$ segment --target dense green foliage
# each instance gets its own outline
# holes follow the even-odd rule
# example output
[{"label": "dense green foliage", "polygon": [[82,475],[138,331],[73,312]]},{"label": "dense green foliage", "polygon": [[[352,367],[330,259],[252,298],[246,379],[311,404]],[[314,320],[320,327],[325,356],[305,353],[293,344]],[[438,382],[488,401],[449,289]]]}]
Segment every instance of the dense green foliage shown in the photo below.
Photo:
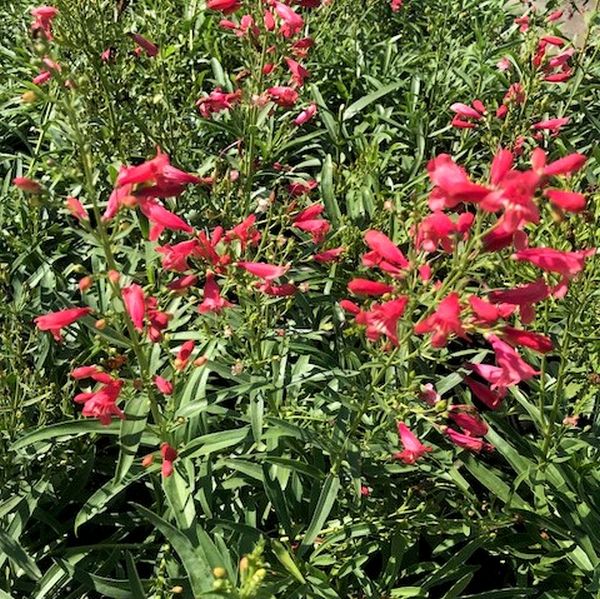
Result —
[{"label": "dense green foliage", "polygon": [[[556,348],[544,356],[523,352],[542,375],[512,389],[500,411],[485,413],[493,453],[472,454],[452,446],[426,422],[417,430],[436,450],[413,466],[391,459],[398,446],[394,423],[420,413],[419,387],[432,382],[443,397],[471,401],[461,385],[466,361],[481,361],[489,352],[482,341],[453,340],[440,351],[410,333],[396,351],[369,342],[338,306],[364,252],[363,231],[381,228],[402,247],[427,209],[427,161],[447,151],[477,179],[485,180],[498,145],[509,146],[542,118],[571,116],[561,135],[541,142],[554,159],[577,150],[590,158],[568,186],[587,194],[587,211],[572,215],[555,214],[547,205],[540,225],[531,231],[530,244],[567,250],[600,247],[598,184],[600,173],[599,14],[589,11],[590,30],[579,37],[574,76],[563,85],[536,85],[530,60],[537,38],[522,35],[512,21],[518,13],[500,0],[409,0],[394,14],[386,0],[337,0],[304,14],[315,45],[305,63],[311,74],[301,96],[318,104],[318,117],[304,128],[292,127],[289,113],[260,111],[251,102],[211,120],[200,117],[194,102],[218,86],[230,91],[247,78],[246,95],[261,94],[263,56],[251,42],[224,32],[201,0],[59,0],[53,54],[75,86],[32,84],[46,50],[30,35],[29,3],[19,0],[0,7],[0,388],[0,597],[42,599],[215,597],[348,598],[461,597],[558,599],[600,597],[600,413],[599,261],[592,258],[562,301],[550,300],[540,306],[533,329],[551,336]],[[265,298],[255,293],[248,277],[231,282],[241,306],[223,318],[190,311],[200,295],[171,296],[143,217],[123,217],[110,242],[122,273],[158,290],[173,317],[162,346],[148,349],[151,374],[170,368],[169,357],[184,340],[194,340],[207,363],[176,376],[177,400],[166,404],[167,429],[137,427],[135,418],[105,426],[83,417],[72,399],[79,389],[68,373],[76,366],[125,358],[131,380],[139,375],[125,334],[115,325],[122,313],[104,279],[94,282],[92,307],[115,317],[103,331],[88,317],[59,344],[32,326],[35,316],[81,303],[76,283],[85,274],[107,271],[106,250],[90,232],[76,225],[63,206],[66,195],[108,200],[120,164],[139,163],[153,156],[158,145],[180,169],[215,178],[213,187],[191,187],[171,206],[198,230],[230,229],[273,193],[262,259],[275,262],[305,260],[310,244],[304,237],[284,238],[288,181],[316,179],[332,225],[332,244],[348,248],[343,261],[321,270],[299,269],[293,280],[310,290],[293,298]],[[464,290],[511,287],[536,278],[535,268],[485,253],[472,262],[458,248],[449,261],[448,279],[464,282]],[[529,81],[527,102],[515,115],[474,132],[451,128],[450,104],[480,98],[493,113],[511,82]],[[156,449],[166,433],[180,453],[173,477],[161,478],[159,461],[143,469],[140,458]],[[145,35],[161,48],[156,58],[134,56],[130,31]],[[126,390],[127,413],[146,423],[145,395]],[[23,174],[39,180],[46,193],[27,196],[10,184]],[[503,73],[495,64],[509,55],[514,69]],[[529,137],[520,162],[527,164],[534,142]],[[114,50],[110,64],[100,59],[106,48]],[[290,165],[292,176],[271,166]],[[420,317],[430,306],[415,307]]]}]

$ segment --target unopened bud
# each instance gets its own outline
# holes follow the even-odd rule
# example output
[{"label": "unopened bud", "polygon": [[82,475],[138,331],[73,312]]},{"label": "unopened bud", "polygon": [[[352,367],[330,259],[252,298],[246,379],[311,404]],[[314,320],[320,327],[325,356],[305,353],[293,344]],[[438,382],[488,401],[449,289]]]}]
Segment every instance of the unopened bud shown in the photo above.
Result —
[{"label": "unopened bud", "polygon": [[226,570],[222,567],[215,567],[213,570],[213,576],[216,578],[225,578],[226,576]]},{"label": "unopened bud", "polygon": [[183,593],[183,589],[184,590],[182,586],[176,585],[178,586],[175,586],[169,591],[173,594],[179,594]]},{"label": "unopened bud", "polygon": [[393,202],[390,200],[386,200],[383,206],[385,210],[389,212],[393,212],[395,210],[395,206]]},{"label": "unopened bud", "polygon": [[21,99],[23,103],[32,103],[36,101],[37,97],[34,91],[27,91],[22,94]]},{"label": "unopened bud", "polygon": [[248,558],[244,556],[240,561],[240,563],[239,568],[241,572],[243,572],[247,571],[249,566],[249,562]]},{"label": "unopened bud", "polygon": [[203,366],[208,362],[208,358],[205,356],[200,356],[193,361],[194,366],[198,367],[202,367]]},{"label": "unopened bud", "polygon": [[147,468],[152,465],[152,464],[154,460],[154,454],[147,454],[142,460],[142,467]]},{"label": "unopened bud", "polygon": [[106,324],[107,324],[105,319],[100,319],[95,322],[95,328],[99,330],[103,330],[106,326]]},{"label": "unopened bud", "polygon": [[83,293],[89,289],[92,286],[93,282],[93,278],[89,275],[84,277],[79,281],[78,286],[81,293]]},{"label": "unopened bud", "polygon": [[113,284],[117,284],[119,282],[120,278],[120,273],[119,273],[115,270],[111,270],[109,271],[108,271],[107,275],[109,279]]}]

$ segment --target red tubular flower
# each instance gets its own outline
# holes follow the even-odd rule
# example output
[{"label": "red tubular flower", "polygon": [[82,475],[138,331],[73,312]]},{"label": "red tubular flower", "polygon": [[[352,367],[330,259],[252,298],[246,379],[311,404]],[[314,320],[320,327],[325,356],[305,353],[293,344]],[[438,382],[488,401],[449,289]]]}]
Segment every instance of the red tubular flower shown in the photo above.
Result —
[{"label": "red tubular flower", "polygon": [[146,317],[149,323],[148,330],[148,337],[151,342],[155,343],[160,341],[163,337],[162,331],[167,328],[171,315],[168,313],[158,310],[158,302],[156,298],[152,297],[148,297],[146,300]]},{"label": "red tubular flower", "polygon": [[239,240],[242,252],[243,250],[244,252],[247,246],[255,246],[260,242],[261,236],[260,232],[255,227],[256,217],[253,213],[247,217],[239,224],[234,227],[230,230],[226,232],[224,238],[226,242],[230,242],[235,239]]},{"label": "red tubular flower", "polygon": [[442,212],[438,211],[431,214],[424,218],[419,224],[417,228],[416,244],[418,248],[422,249],[430,253],[436,251],[440,245],[445,252],[452,252],[454,247],[454,241],[451,236],[456,232],[456,226],[449,216]]},{"label": "red tubular flower", "polygon": [[500,318],[506,318],[512,314],[515,310],[515,306],[510,304],[501,304],[498,306],[492,304],[482,299],[472,295],[469,298],[469,303],[473,311],[477,321],[488,324],[496,323]]},{"label": "red tubular flower", "polygon": [[196,285],[198,281],[198,276],[192,274],[179,277],[167,285],[168,289],[176,292],[180,292],[185,290],[192,286]]},{"label": "red tubular flower", "polygon": [[295,295],[299,289],[295,285],[290,283],[286,283],[278,285],[274,285],[269,281],[267,281],[263,283],[257,283],[257,287],[259,290],[267,295],[279,297],[287,297]]},{"label": "red tubular flower", "polygon": [[521,320],[523,323],[527,324],[533,321],[535,317],[535,309],[534,304],[540,301],[547,299],[551,294],[551,290],[546,284],[543,279],[538,279],[536,282],[520,286],[512,289],[492,291],[489,296],[490,301],[495,304],[510,304],[514,306],[518,306]]},{"label": "red tubular flower", "polygon": [[555,10],[557,11],[553,11],[549,16],[548,14],[547,21],[549,22],[553,22],[559,20],[563,15],[564,10]]},{"label": "red tubular flower", "polygon": [[89,314],[92,310],[88,307],[76,307],[46,314],[35,318],[34,321],[38,329],[42,331],[50,331],[57,342],[61,342],[62,338],[61,329],[66,327],[72,324],[81,318]]},{"label": "red tubular flower", "polygon": [[553,350],[553,343],[549,338],[541,334],[533,332],[518,329],[507,325],[502,329],[501,334],[502,338],[508,342],[511,346],[522,346],[527,347],[541,353],[547,353]]},{"label": "red tubular flower", "polygon": [[309,71],[304,67],[292,58],[286,57],[285,60],[289,70],[292,76],[292,82],[298,86],[298,87],[302,87],[305,81],[310,75]]},{"label": "red tubular flower", "polygon": [[197,100],[196,105],[199,110],[201,115],[205,118],[210,118],[215,113],[230,109],[241,100],[242,92],[240,90],[230,93],[223,92],[219,86],[207,96]]},{"label": "red tubular flower", "polygon": [[370,280],[362,278],[354,278],[349,282],[347,287],[349,291],[355,295],[377,297],[393,291],[393,286],[385,283]]},{"label": "red tubular flower", "polygon": [[100,387],[97,391],[86,393],[80,393],[73,398],[75,402],[84,404],[82,415],[88,417],[95,417],[105,426],[111,424],[113,415],[123,420],[126,414],[115,404],[118,398],[124,384],[122,380],[111,380],[110,382]]},{"label": "red tubular flower", "polygon": [[174,387],[172,382],[165,379],[157,374],[154,379],[154,383],[160,392],[165,395],[172,395]]},{"label": "red tubular flower", "polygon": [[391,0],[391,5],[390,5],[392,12],[398,12],[401,8],[403,5],[403,0]]},{"label": "red tubular flower", "polygon": [[178,456],[178,451],[169,444],[165,442],[161,444],[160,450],[162,458],[162,462],[161,473],[164,478],[168,478],[173,474],[174,468],[173,464]]},{"label": "red tubular flower", "polygon": [[545,190],[544,194],[550,201],[554,205],[568,212],[579,212],[585,209],[586,203],[586,199],[584,195],[580,193],[573,192],[556,189]]},{"label": "red tubular flower", "polygon": [[312,257],[317,263],[325,264],[336,261],[341,255],[345,251],[345,247],[338,247],[336,248],[332,248],[316,254]]},{"label": "red tubular flower", "polygon": [[28,177],[15,177],[12,182],[14,186],[23,191],[29,193],[34,194],[38,194],[42,192],[42,188],[40,184],[34,180]]},{"label": "red tubular flower", "polygon": [[585,260],[596,253],[596,249],[576,251],[574,252],[563,251],[551,248],[539,247],[541,248],[530,248],[519,251],[513,255],[514,259],[531,263],[545,271],[557,273],[567,279],[571,279],[581,272],[585,266]]},{"label": "red tubular flower", "polygon": [[219,313],[226,308],[232,307],[233,305],[221,296],[219,287],[212,272],[208,271],[206,275],[206,278],[204,290],[204,298],[198,309],[199,313]]},{"label": "red tubular flower", "polygon": [[241,4],[240,0],[207,0],[207,8],[211,10],[222,12],[225,14],[230,14],[234,12],[240,8]]},{"label": "red tubular flower", "polygon": [[345,311],[355,315],[359,315],[362,311],[359,306],[350,300],[344,299],[339,302],[340,307]]},{"label": "red tubular flower", "polygon": [[156,157],[137,166],[122,166],[116,180],[116,187],[122,187],[128,185],[143,185],[143,196],[152,197],[173,197],[181,194],[187,184],[198,184],[204,182],[199,177],[171,166],[169,157],[158,149]]},{"label": "red tubular flower", "polygon": [[550,131],[554,133],[558,133],[561,128],[569,123],[570,119],[567,117],[563,118],[556,118],[540,121],[532,125],[532,129],[537,130],[545,130]]},{"label": "red tubular flower", "polygon": [[93,365],[89,366],[85,366],[77,367],[71,371],[71,377],[77,380],[81,380],[90,378],[97,382],[108,384],[114,380],[110,375],[102,370],[99,366]]},{"label": "red tubular flower", "polygon": [[156,247],[156,251],[162,255],[161,261],[163,269],[183,272],[190,268],[187,260],[194,255],[198,250],[198,243],[196,238],[173,245],[167,245]]},{"label": "red tubular flower", "polygon": [[324,206],[321,204],[315,204],[300,212],[299,214],[294,217],[292,226],[311,234],[313,243],[317,244],[322,242],[330,229],[330,225],[328,221],[316,217],[320,215],[324,210]]},{"label": "red tubular flower", "polygon": [[464,431],[467,435],[475,437],[484,437],[488,432],[488,425],[477,415],[461,411],[470,406],[466,406],[454,405],[450,407],[449,418]]},{"label": "red tubular flower", "polygon": [[314,45],[314,42],[311,38],[308,37],[300,39],[292,44],[291,49],[292,53],[298,58],[304,58],[308,55],[309,51]]},{"label": "red tubular flower", "polygon": [[543,173],[546,177],[562,175],[568,175],[578,171],[585,165],[587,158],[584,154],[574,153],[568,155],[549,164],[543,168]]},{"label": "red tubular flower", "polygon": [[150,240],[155,241],[164,229],[175,231],[182,231],[188,233],[193,233],[193,228],[181,218],[168,210],[157,200],[153,198],[145,198],[139,199],[139,206],[142,212],[155,227],[154,231],[151,231]]},{"label": "red tubular flower", "polygon": [[84,208],[79,199],[69,196],[65,203],[66,207],[72,215],[80,221],[85,221],[89,220],[89,215],[86,209]]},{"label": "red tubular flower", "polygon": [[497,366],[502,370],[501,376],[494,382],[494,387],[507,387],[530,379],[539,373],[522,359],[516,350],[506,343],[494,335],[489,335],[488,339],[495,353]]},{"label": "red tubular flower", "polygon": [[370,230],[365,233],[364,239],[366,244],[372,251],[364,255],[362,259],[363,265],[370,267],[376,266],[388,273],[395,275],[403,275],[402,271],[409,268],[410,264],[402,252],[386,235],[379,231],[374,230]]},{"label": "red tubular flower", "polygon": [[403,296],[380,304],[374,304],[368,312],[362,312],[357,315],[357,323],[366,325],[366,335],[369,340],[374,341],[378,341],[383,333],[394,345],[398,345],[399,341],[397,333],[398,321],[403,316],[408,300],[407,296]]},{"label": "red tubular flower", "polygon": [[59,12],[57,8],[44,5],[45,6],[40,6],[31,10],[31,14],[35,18],[31,26],[31,32],[34,34],[39,34],[49,41],[53,41],[52,26],[52,22]]},{"label": "red tubular flower", "polygon": [[178,371],[184,369],[188,362],[190,357],[193,352],[195,347],[195,343],[192,339],[183,343],[180,347],[177,354],[175,361],[175,367]]},{"label": "red tubular flower", "polygon": [[316,188],[318,184],[316,180],[310,180],[305,182],[303,181],[297,181],[293,182],[288,185],[288,191],[292,197],[299,197],[309,193]]},{"label": "red tubular flower", "polygon": [[466,377],[464,380],[474,397],[482,403],[488,408],[492,410],[498,409],[501,405],[506,394],[506,388],[501,387],[496,390],[491,389],[485,385],[475,380],[470,377]]},{"label": "red tubular flower", "polygon": [[143,36],[139,34],[135,33],[129,33],[130,36],[138,46],[144,50],[148,57],[154,58],[157,55],[159,50],[158,46]]},{"label": "red tubular flower", "polygon": [[275,86],[268,89],[267,92],[271,101],[280,106],[286,108],[292,108],[297,101],[300,95],[293,88],[285,86]]},{"label": "red tubular flower", "polygon": [[480,438],[470,436],[459,432],[451,428],[446,428],[443,432],[450,440],[453,443],[459,447],[478,453],[483,450],[489,452],[493,451],[493,446],[490,444],[485,442]]},{"label": "red tubular flower", "polygon": [[487,188],[471,182],[464,170],[455,163],[449,155],[442,154],[429,161],[427,168],[430,179],[434,186],[429,199],[429,206],[432,211],[453,208],[462,202],[477,202],[481,200],[491,191]]},{"label": "red tubular flower", "polygon": [[397,429],[399,440],[404,448],[402,452],[397,452],[393,454],[394,459],[400,460],[407,464],[413,464],[424,455],[428,452],[433,451],[432,447],[422,444],[418,439],[403,422],[397,422]]},{"label": "red tubular flower", "polygon": [[312,103],[295,118],[293,122],[296,126],[300,126],[310,121],[314,117],[317,112],[317,105],[314,103]]},{"label": "red tubular flower", "polygon": [[432,345],[437,348],[444,347],[448,341],[448,337],[453,334],[466,339],[467,335],[462,325],[460,318],[461,307],[458,293],[452,292],[440,302],[435,312],[420,322],[415,325],[414,330],[416,334],[433,333],[432,338]]},{"label": "red tubular flower", "polygon": [[280,32],[286,39],[299,33],[304,25],[304,22],[301,16],[295,12],[292,8],[276,0],[272,3],[277,16],[281,19],[282,23],[280,28]]},{"label": "red tubular flower", "polygon": [[136,283],[121,289],[123,301],[126,309],[136,330],[142,331],[144,326],[145,306],[145,297],[143,289]]},{"label": "red tubular flower", "polygon": [[290,265],[278,266],[260,262],[238,262],[237,265],[251,274],[260,278],[266,281],[271,281],[280,277],[286,274],[290,267]]}]

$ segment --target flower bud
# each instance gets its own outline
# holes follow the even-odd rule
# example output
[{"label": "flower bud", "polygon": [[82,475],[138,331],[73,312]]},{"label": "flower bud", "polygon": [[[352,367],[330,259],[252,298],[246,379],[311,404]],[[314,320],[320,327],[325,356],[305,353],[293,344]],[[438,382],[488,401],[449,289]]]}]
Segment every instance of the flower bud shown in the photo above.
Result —
[{"label": "flower bud", "polygon": [[21,97],[21,101],[24,103],[32,103],[36,101],[37,99],[36,93],[30,90],[25,92],[24,92]]},{"label": "flower bud", "polygon": [[208,359],[206,356],[200,356],[193,361],[194,366],[199,367],[201,367],[207,363]]},{"label": "flower bud", "polygon": [[93,282],[93,278],[89,275],[84,277],[79,281],[78,286],[81,293],[83,293],[89,289],[92,286]]},{"label": "flower bud", "polygon": [[226,576],[226,570],[222,567],[215,567],[213,570],[213,576],[216,578],[225,578]]},{"label": "flower bud", "polygon": [[142,467],[147,468],[151,466],[154,460],[154,454],[147,454],[142,460]]},{"label": "flower bud", "polygon": [[109,279],[113,284],[117,284],[119,282],[120,278],[120,273],[119,273],[115,270],[111,270],[109,271],[108,271],[107,275]]},{"label": "flower bud", "polygon": [[95,322],[95,328],[99,330],[103,330],[106,326],[106,324],[107,324],[105,319],[100,319]]}]

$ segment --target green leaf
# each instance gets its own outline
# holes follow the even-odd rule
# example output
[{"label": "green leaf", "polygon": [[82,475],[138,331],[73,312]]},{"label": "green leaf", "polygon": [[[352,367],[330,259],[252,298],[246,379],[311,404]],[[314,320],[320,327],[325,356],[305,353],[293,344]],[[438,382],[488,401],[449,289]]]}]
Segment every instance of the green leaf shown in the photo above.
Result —
[{"label": "green leaf", "polygon": [[374,102],[391,92],[399,88],[402,84],[402,82],[396,82],[387,85],[363,97],[346,108],[343,114],[342,119],[343,121],[347,121],[355,116],[365,108]]},{"label": "green leaf", "polygon": [[146,599],[146,594],[141,579],[140,579],[131,553],[127,552],[126,557],[126,561],[127,571],[131,594],[131,599]]},{"label": "green leaf", "polygon": [[0,528],[0,549],[8,556],[9,560],[24,571],[27,576],[35,580],[41,579],[42,574],[32,557],[26,552],[17,540],[13,538]]},{"label": "green leaf", "polygon": [[70,438],[92,433],[115,435],[119,434],[119,425],[116,421],[106,426],[95,420],[75,420],[55,424],[35,430],[25,435],[16,441],[12,446],[13,450],[21,449],[41,441],[46,441],[50,439],[63,438]]},{"label": "green leaf", "polygon": [[333,182],[333,163],[331,155],[328,154],[325,159],[322,165],[320,186],[321,194],[326,210],[328,216],[334,224],[338,224],[341,219],[341,212],[338,204],[336,200]]},{"label": "green leaf", "polygon": [[180,453],[180,458],[191,457],[197,457],[203,455],[207,455],[214,452],[237,445],[243,441],[248,435],[251,427],[247,426],[241,428],[222,431],[201,436],[189,443]]},{"label": "green leaf", "polygon": [[302,584],[306,582],[298,567],[290,554],[285,547],[280,541],[273,539],[271,543],[272,548],[277,558],[287,571]]},{"label": "green leaf", "polygon": [[[133,504],[143,517],[144,517],[160,531],[173,548],[178,555],[188,576],[193,593],[197,595],[209,592],[212,588],[214,578],[208,561],[202,550],[198,547],[194,547],[190,541],[185,535],[155,513],[145,508],[138,504]],[[202,595],[205,597],[211,596],[209,595]]]},{"label": "green leaf", "polygon": [[125,414],[125,419],[121,421],[119,436],[120,451],[115,473],[115,482],[121,481],[129,471],[134,460],[144,431],[146,427],[147,419],[150,408],[150,400],[144,393],[127,400]]},{"label": "green leaf", "polygon": [[330,473],[324,483],[314,512],[298,552],[299,557],[310,547],[322,528],[336,500],[340,485],[340,481],[336,474]]}]

